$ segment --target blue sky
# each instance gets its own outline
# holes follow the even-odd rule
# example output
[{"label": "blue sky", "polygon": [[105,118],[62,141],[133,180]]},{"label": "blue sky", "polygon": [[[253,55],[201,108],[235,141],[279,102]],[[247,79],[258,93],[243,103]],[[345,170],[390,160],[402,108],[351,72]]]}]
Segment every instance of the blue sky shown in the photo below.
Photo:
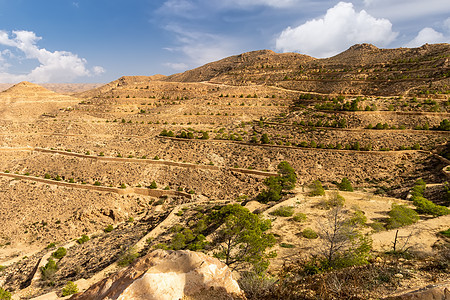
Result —
[{"label": "blue sky", "polygon": [[317,57],[328,57],[336,54],[356,43],[368,42],[382,48],[405,47],[416,47],[425,43],[450,42],[450,0],[355,0],[351,1],[307,0],[110,0],[0,0],[0,82],[17,82],[25,80],[39,83],[50,82],[108,82],[125,75],[144,75],[163,74],[168,75],[190,69],[218,59],[252,50],[269,49],[279,52],[297,52]]}]

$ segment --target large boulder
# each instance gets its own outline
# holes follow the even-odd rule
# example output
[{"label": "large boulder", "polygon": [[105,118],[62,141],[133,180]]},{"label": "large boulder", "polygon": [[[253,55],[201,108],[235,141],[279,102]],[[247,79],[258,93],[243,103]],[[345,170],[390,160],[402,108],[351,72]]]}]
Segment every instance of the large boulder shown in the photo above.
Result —
[{"label": "large boulder", "polygon": [[137,261],[129,267],[95,284],[83,293],[75,295],[71,298],[76,300],[87,299],[91,300],[102,299],[134,300],[205,299],[246,299],[232,275],[231,270],[224,264],[218,260],[199,252],[155,250]]}]

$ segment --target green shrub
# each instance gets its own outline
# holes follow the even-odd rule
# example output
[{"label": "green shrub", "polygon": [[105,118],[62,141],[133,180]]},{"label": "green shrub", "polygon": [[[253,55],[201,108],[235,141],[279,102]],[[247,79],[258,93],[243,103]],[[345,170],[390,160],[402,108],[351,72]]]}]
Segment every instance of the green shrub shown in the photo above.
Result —
[{"label": "green shrub", "polygon": [[285,248],[294,248],[295,246],[296,245],[285,243],[280,243],[280,247]]},{"label": "green shrub", "polygon": [[290,206],[282,206],[271,212],[270,213],[271,215],[285,217],[289,217],[293,215],[294,213],[294,208]]},{"label": "green shrub", "polygon": [[261,137],[260,141],[261,141],[262,144],[269,144],[270,142],[269,138],[268,137],[267,133],[264,133]]},{"label": "green shrub", "polygon": [[442,231],[438,232],[441,234],[449,238],[450,238],[450,227],[449,229]]},{"label": "green shrub", "polygon": [[52,256],[56,258],[56,259],[60,259],[66,255],[67,253],[67,252],[66,248],[62,247],[59,247],[56,251],[52,253]]},{"label": "green shrub", "polygon": [[420,196],[415,196],[417,197],[413,197],[413,203],[416,207],[416,210],[420,213],[429,214],[435,216],[441,216],[450,214],[450,210],[447,207],[443,206],[437,205],[425,198]]},{"label": "green shrub", "polygon": [[47,264],[43,267],[41,267],[41,271],[42,279],[44,280],[48,280],[52,279],[58,268],[55,261],[51,258],[49,258]]},{"label": "green shrub", "polygon": [[302,232],[302,236],[308,239],[314,239],[318,238],[318,235],[313,229],[309,228],[305,228]]},{"label": "green shrub", "polygon": [[157,185],[155,181],[153,180],[150,185],[149,188],[152,189],[156,189],[157,187]]},{"label": "green shrub", "polygon": [[347,177],[344,177],[338,185],[338,189],[342,191],[348,191],[353,192],[353,188],[350,181]]},{"label": "green shrub", "polygon": [[320,202],[319,205],[324,209],[328,209],[326,210],[339,206],[343,206],[345,202],[345,198],[340,195],[338,195],[340,194],[336,192],[332,194],[329,199],[325,199]]},{"label": "green shrub", "polygon": [[412,224],[418,221],[419,219],[417,212],[412,209],[409,208],[405,205],[399,205],[394,203],[392,206],[391,211],[387,214],[389,215],[389,219],[387,221],[387,228],[390,229],[401,227],[403,226]]},{"label": "green shrub", "polygon": [[310,185],[311,191],[309,192],[309,196],[320,196],[325,195],[325,191],[320,181],[318,180],[317,180],[313,182],[311,186]]},{"label": "green shrub", "polygon": [[117,262],[120,267],[125,267],[129,265],[136,260],[139,256],[139,255],[135,248],[134,247],[130,247],[119,259],[118,262]]},{"label": "green shrub", "polygon": [[296,222],[302,222],[306,221],[307,217],[304,213],[298,213],[293,216],[292,220]]},{"label": "green shrub", "polygon": [[66,285],[62,290],[62,296],[65,297],[74,294],[78,293],[78,288],[76,284],[71,281],[68,281]]},{"label": "green shrub", "polygon": [[0,287],[0,300],[10,300],[11,298],[11,293],[7,291]]},{"label": "green shrub", "polygon": [[380,222],[376,221],[373,222],[367,225],[369,226],[376,232],[384,231],[385,229],[384,224]]},{"label": "green shrub", "polygon": [[81,238],[77,239],[77,243],[80,244],[82,244],[90,240],[89,236],[85,235],[82,235]]},{"label": "green shrub", "polygon": [[99,186],[102,184],[98,181],[95,181],[94,186]]},{"label": "green shrub", "polygon": [[114,230],[114,229],[113,225],[108,225],[104,230],[105,233],[108,233]]},{"label": "green shrub", "polygon": [[56,243],[52,242],[53,243],[49,243],[46,247],[46,249],[50,249],[56,247]]}]

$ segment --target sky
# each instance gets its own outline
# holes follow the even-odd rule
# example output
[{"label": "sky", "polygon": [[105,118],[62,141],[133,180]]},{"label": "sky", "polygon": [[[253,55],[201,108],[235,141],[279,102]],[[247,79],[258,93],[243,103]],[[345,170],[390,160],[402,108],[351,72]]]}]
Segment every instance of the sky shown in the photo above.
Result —
[{"label": "sky", "polygon": [[268,49],[278,52],[296,52],[320,58],[333,56],[358,43],[370,43],[380,48],[418,47],[426,43],[450,43],[450,0],[351,0],[341,1],[319,0],[111,0],[0,0],[0,83],[16,83],[25,80],[38,83],[106,83],[125,75],[146,75],[161,74],[168,75],[185,71],[219,59],[249,51]]}]

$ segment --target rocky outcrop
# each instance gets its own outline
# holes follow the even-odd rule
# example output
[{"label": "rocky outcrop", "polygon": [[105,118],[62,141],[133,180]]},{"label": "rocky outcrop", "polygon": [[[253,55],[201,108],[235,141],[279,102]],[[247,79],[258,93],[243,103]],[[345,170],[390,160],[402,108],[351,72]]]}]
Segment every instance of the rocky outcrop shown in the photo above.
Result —
[{"label": "rocky outcrop", "polygon": [[445,300],[450,299],[450,283],[445,283],[447,284],[432,285],[412,291],[399,295],[386,298],[384,299],[388,300]]},{"label": "rocky outcrop", "polygon": [[246,299],[232,275],[231,270],[223,263],[202,253],[187,251],[173,251],[155,250],[139,260],[129,267],[94,285],[82,294],[74,295],[71,299],[77,300],[112,299],[125,299],[129,300],[158,299]]}]

